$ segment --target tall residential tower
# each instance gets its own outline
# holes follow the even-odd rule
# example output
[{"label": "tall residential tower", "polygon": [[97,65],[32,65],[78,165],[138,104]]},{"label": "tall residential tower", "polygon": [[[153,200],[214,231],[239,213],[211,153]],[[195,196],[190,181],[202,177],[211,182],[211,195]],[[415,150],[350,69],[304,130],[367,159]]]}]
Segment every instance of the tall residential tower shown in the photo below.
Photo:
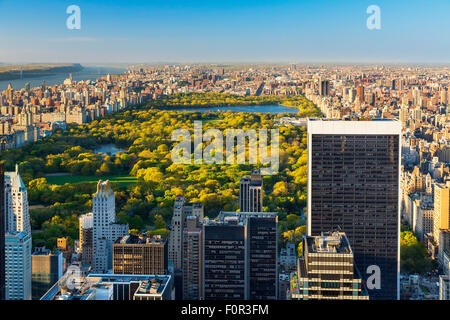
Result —
[{"label": "tall residential tower", "polygon": [[263,182],[262,177],[259,170],[253,170],[250,177],[245,177],[241,178],[240,183],[240,194],[239,192],[240,210],[242,212],[262,212],[263,200]]},{"label": "tall residential tower", "polygon": [[115,195],[111,188],[110,182],[100,180],[97,185],[97,191],[93,198],[92,217],[93,215],[93,271],[99,273],[104,273],[112,269],[112,249],[113,241],[128,234],[128,225],[116,224],[115,221]]}]

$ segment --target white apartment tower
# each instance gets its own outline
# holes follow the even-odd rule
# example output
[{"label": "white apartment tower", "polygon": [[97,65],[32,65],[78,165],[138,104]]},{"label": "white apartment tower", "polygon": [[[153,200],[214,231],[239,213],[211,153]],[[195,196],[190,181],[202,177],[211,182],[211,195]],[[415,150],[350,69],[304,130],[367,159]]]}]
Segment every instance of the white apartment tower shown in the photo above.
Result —
[{"label": "white apartment tower", "polygon": [[92,214],[93,218],[93,266],[94,272],[100,273],[104,273],[112,268],[112,243],[116,238],[124,236],[128,234],[128,225],[119,225],[115,224],[115,195],[111,188],[110,180],[104,181],[100,180],[97,185],[97,191],[93,198]]},{"label": "white apartment tower", "polygon": [[18,165],[16,165],[14,172],[5,172],[5,209],[7,217],[6,221],[7,231],[12,233],[17,232],[25,232],[31,234],[31,229],[29,211],[27,194],[27,190],[20,176],[18,169]]}]

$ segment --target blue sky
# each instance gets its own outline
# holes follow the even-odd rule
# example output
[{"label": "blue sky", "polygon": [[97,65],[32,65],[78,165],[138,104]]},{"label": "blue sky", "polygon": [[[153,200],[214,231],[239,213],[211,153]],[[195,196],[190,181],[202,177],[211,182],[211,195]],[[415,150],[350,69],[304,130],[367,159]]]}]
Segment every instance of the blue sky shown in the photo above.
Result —
[{"label": "blue sky", "polygon": [[[285,0],[272,1],[260,0],[197,1],[161,0],[96,1],[64,0],[0,0],[0,62],[73,62],[88,63],[185,62],[382,62],[405,63],[450,63],[450,0],[373,0],[369,1],[361,0],[350,1],[336,0],[297,1]],[[381,8],[381,30],[367,30],[366,25],[366,8],[373,3]],[[81,30],[70,30],[66,28],[66,8],[73,3],[81,8]]]}]

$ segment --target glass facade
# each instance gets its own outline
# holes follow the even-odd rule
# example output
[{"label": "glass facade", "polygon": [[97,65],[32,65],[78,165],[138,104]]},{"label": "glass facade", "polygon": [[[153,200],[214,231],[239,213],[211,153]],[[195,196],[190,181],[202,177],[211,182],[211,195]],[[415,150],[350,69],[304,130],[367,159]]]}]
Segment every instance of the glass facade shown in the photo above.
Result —
[{"label": "glass facade", "polygon": [[398,254],[399,174],[399,135],[352,135],[312,134],[310,162],[311,169],[310,220],[311,235],[319,235],[330,230],[335,230],[339,228],[346,233],[354,252],[356,264],[362,275],[364,281],[371,275],[366,272],[368,266],[375,265],[379,266],[381,271],[381,289],[369,290],[370,299],[397,299]]},{"label": "glass facade", "polygon": [[278,278],[277,269],[277,216],[269,218],[253,217],[248,218],[248,234],[247,238],[249,242],[250,247],[248,251],[249,256],[248,260],[249,264],[249,280],[250,284],[249,289],[249,300],[273,300],[277,299],[277,282]]},{"label": "glass facade", "polygon": [[205,300],[245,300],[245,294],[245,227],[241,225],[229,225],[224,224],[220,225],[206,225],[204,229],[204,296]]}]

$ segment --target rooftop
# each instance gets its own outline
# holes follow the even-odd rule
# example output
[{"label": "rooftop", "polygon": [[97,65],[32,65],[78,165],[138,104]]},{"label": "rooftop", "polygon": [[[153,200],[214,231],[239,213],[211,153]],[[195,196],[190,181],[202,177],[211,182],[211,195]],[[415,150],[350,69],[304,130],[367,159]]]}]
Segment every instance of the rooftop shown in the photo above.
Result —
[{"label": "rooftop", "polygon": [[20,176],[18,168],[18,165],[16,164],[14,172],[5,172],[5,176],[9,177],[10,181],[12,187],[20,188],[20,190],[26,190],[26,188]]},{"label": "rooftop", "polygon": [[323,235],[319,236],[310,236],[304,237],[307,243],[308,249],[308,253],[331,253],[352,254],[352,250],[346,235],[344,232],[329,232],[321,234]]},{"label": "rooftop", "polygon": [[165,283],[164,283],[158,279],[152,279],[148,281],[146,280],[141,282],[139,287],[138,288],[135,293],[135,295],[161,295],[165,288]]},{"label": "rooftop", "polygon": [[215,220],[209,220],[208,223],[224,223],[243,224],[245,219],[250,217],[269,218],[277,217],[278,213],[276,212],[239,212],[221,211]]},{"label": "rooftop", "polygon": [[130,234],[118,239],[113,243],[118,244],[163,244],[167,241],[166,240],[161,238],[161,237],[156,235],[151,237],[144,235],[139,236],[133,235]]},{"label": "rooftop", "polygon": [[171,280],[171,275],[133,275],[111,274],[90,274],[86,276],[81,276],[77,277],[73,275],[69,275],[65,274],[40,300],[107,300],[112,293],[111,289],[115,283],[121,284],[134,282],[139,284],[136,294],[143,294],[162,295],[167,287]]},{"label": "rooftop", "polygon": [[308,118],[308,134],[321,134],[346,135],[344,134],[353,135],[401,135],[401,122],[394,119],[383,119],[367,121],[355,121],[331,119]]}]

